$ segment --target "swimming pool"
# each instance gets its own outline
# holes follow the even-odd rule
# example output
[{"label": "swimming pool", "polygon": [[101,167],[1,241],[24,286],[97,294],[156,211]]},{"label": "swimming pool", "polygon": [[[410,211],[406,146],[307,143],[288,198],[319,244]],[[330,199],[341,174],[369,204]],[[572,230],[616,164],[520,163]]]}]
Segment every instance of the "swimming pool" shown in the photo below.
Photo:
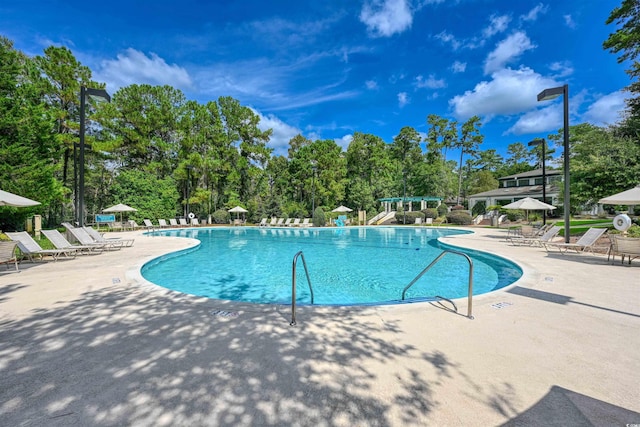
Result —
[{"label": "swimming pool", "polygon": [[[159,257],[143,265],[141,272],[145,279],[160,286],[184,293],[212,298],[257,303],[291,303],[292,261],[297,251],[303,251],[314,292],[315,304],[328,305],[378,304],[399,302],[403,288],[445,249],[436,239],[442,236],[469,233],[461,230],[403,227],[362,227],[297,229],[279,228],[225,227],[161,231],[154,234],[195,238],[202,242],[196,248]],[[468,288],[468,262],[461,256],[446,255],[406,293],[407,300],[423,299],[438,296],[450,299],[466,297]],[[474,263],[474,296],[507,286],[522,276],[519,266],[502,258],[478,251],[452,248],[470,255]],[[299,261],[297,271],[297,303],[304,304],[311,301],[304,269]]]}]

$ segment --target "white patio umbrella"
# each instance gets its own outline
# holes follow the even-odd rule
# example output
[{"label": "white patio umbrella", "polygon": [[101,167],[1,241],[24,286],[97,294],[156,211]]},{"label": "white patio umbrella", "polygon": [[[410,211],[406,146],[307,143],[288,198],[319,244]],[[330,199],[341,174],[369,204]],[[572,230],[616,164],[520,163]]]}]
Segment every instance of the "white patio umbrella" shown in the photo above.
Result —
[{"label": "white patio umbrella", "polygon": [[35,201],[6,191],[0,190],[0,206],[26,207],[35,206],[40,204],[40,202]]},{"label": "white patio umbrella", "polygon": [[115,213],[119,212],[120,214],[120,222],[122,222],[122,213],[125,212],[134,212],[138,210],[125,204],[120,203],[120,204],[115,205],[105,209],[103,209],[103,212],[111,213],[111,212]]},{"label": "white patio umbrella", "polygon": [[246,213],[249,211],[239,206],[237,206],[229,210],[228,211],[228,212],[233,213],[237,213],[237,218],[239,218],[239,213]]},{"label": "white patio umbrella", "polygon": [[352,209],[349,208],[345,206],[342,205],[337,208],[333,210],[332,211],[332,212],[341,213],[352,212]]},{"label": "white patio umbrella", "polygon": [[545,203],[536,199],[527,197],[503,206],[502,207],[506,209],[516,209],[525,210],[527,214],[527,220],[528,218],[528,211],[533,210],[549,210],[556,209],[556,207]]},{"label": "white patio umbrella", "polygon": [[640,185],[639,185],[631,189],[600,199],[598,203],[604,204],[619,205],[640,205]]}]

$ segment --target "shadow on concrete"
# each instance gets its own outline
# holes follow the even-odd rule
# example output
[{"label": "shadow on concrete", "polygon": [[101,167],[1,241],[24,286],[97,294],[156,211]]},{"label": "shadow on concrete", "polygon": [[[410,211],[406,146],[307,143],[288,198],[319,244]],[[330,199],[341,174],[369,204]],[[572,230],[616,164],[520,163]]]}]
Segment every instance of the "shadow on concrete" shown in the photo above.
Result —
[{"label": "shadow on concrete", "polygon": [[581,302],[576,300],[572,297],[562,295],[523,287],[516,286],[504,291],[506,292],[526,297],[533,298],[561,305],[574,304],[611,312],[640,318],[640,314],[626,312],[605,307]]},{"label": "shadow on concrete", "polygon": [[530,408],[501,426],[503,427],[522,426],[560,426],[564,427],[571,426],[622,426],[640,423],[640,414],[579,393],[577,393],[554,385],[543,398]]}]

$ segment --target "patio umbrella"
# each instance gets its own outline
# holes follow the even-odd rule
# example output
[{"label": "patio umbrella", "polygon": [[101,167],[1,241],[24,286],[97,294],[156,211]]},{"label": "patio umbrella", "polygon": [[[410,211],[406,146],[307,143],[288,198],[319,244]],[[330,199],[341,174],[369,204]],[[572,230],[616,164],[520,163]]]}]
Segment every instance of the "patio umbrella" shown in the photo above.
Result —
[{"label": "patio umbrella", "polygon": [[237,213],[237,218],[239,218],[239,213],[246,213],[249,211],[239,206],[237,206],[229,210],[228,211],[228,212],[233,213]]},{"label": "patio umbrella", "polygon": [[38,205],[41,203],[6,191],[0,190],[0,206],[26,207]]},{"label": "patio umbrella", "polygon": [[349,208],[345,206],[342,205],[337,208],[333,210],[332,211],[332,212],[341,213],[352,212],[352,209]]},{"label": "patio umbrella", "polygon": [[120,214],[120,222],[122,222],[122,213],[125,212],[134,212],[138,210],[125,204],[120,203],[120,204],[115,205],[105,209],[103,209],[103,212],[111,213],[112,212],[114,213],[119,212]]},{"label": "patio umbrella", "polygon": [[536,199],[527,197],[503,206],[501,208],[510,209],[516,209],[525,210],[528,220],[528,211],[533,210],[549,210],[556,209],[556,207],[545,203]]},{"label": "patio umbrella", "polygon": [[631,189],[600,199],[598,203],[604,204],[619,205],[640,205],[640,185],[639,185]]}]

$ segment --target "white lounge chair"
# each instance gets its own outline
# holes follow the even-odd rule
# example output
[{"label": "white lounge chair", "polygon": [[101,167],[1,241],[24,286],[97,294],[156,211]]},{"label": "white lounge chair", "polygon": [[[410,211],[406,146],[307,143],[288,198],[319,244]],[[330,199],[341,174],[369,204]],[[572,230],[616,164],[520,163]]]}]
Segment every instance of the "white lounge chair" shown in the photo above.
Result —
[{"label": "white lounge chair", "polygon": [[102,252],[104,247],[96,245],[74,245],[69,242],[58,230],[54,229],[50,230],[40,230],[50,242],[58,249],[65,250],[63,249],[75,250],[80,253],[87,254],[91,253],[96,254]]},{"label": "white lounge chair", "polygon": [[51,256],[55,262],[62,254],[68,257],[76,257],[77,251],[73,249],[43,249],[27,232],[23,231],[24,232],[7,232],[5,233],[9,238],[17,243],[21,252],[29,258],[29,260],[33,262],[35,257],[39,257],[43,261],[45,256]]},{"label": "white lounge chair", "polygon": [[179,218],[179,222],[180,226],[187,227],[188,227],[189,224],[187,222],[185,218]]},{"label": "white lounge chair", "polygon": [[284,224],[284,218],[279,218],[276,224],[276,226],[283,226]]},{"label": "white lounge chair", "polygon": [[279,220],[275,217],[272,217],[270,222],[269,225],[270,226],[276,226],[277,224],[277,220]]},{"label": "white lounge chair", "polygon": [[292,218],[287,218],[284,224],[284,226],[288,226],[287,227],[291,226],[292,220]]},{"label": "white lounge chair", "polygon": [[176,219],[175,218],[171,218],[169,221],[171,227],[178,227],[179,225]]},{"label": "white lounge chair", "polygon": [[10,263],[14,263],[15,267],[15,271],[19,271],[16,252],[15,250],[17,246],[17,242],[11,241],[0,241],[0,263],[6,263],[8,270]]},{"label": "white lounge chair", "polygon": [[267,220],[268,222],[267,218],[262,218],[259,224],[257,224],[261,227],[264,227],[268,225]]},{"label": "white lounge chair", "polygon": [[190,224],[193,226],[199,226],[200,224],[199,225],[199,220],[196,218],[192,218]]},{"label": "white lounge chair", "polygon": [[151,231],[154,231],[156,227],[155,227],[149,219],[144,219],[143,222],[146,228]]},{"label": "white lounge chair", "polygon": [[302,221],[301,227],[308,227],[312,226],[312,223],[310,223],[310,218],[304,218],[303,223]]},{"label": "white lounge chair", "polygon": [[294,227],[299,227],[300,225],[300,220],[301,222],[300,218],[295,218],[292,224],[290,225]]},{"label": "white lounge chair", "polygon": [[562,228],[559,226],[552,226],[545,231],[541,236],[535,237],[522,237],[521,239],[513,238],[511,240],[513,244],[524,245],[536,245],[541,246],[545,243],[552,243],[552,241],[559,233]]},{"label": "white lounge chair", "polygon": [[132,238],[122,238],[118,237],[110,238],[106,238],[102,235],[96,230],[91,227],[86,227],[82,227],[92,239],[97,243],[111,244],[120,245],[120,247],[132,247],[136,239]]},{"label": "white lounge chair", "polygon": [[158,219],[158,223],[160,228],[165,228],[169,227],[165,219]]},{"label": "white lounge chair", "polygon": [[89,245],[100,246],[106,249],[119,249],[123,247],[124,242],[120,239],[116,240],[112,243],[106,243],[98,242],[92,238],[84,228],[76,227],[70,226],[72,227],[67,227],[67,231],[82,245]]},{"label": "white lounge chair", "polygon": [[574,243],[554,242],[548,242],[542,243],[546,250],[549,251],[549,247],[556,247],[561,253],[565,253],[570,249],[572,249],[579,253],[583,253],[589,251],[593,252],[594,249],[599,238],[608,230],[604,228],[595,228],[591,227]]}]

